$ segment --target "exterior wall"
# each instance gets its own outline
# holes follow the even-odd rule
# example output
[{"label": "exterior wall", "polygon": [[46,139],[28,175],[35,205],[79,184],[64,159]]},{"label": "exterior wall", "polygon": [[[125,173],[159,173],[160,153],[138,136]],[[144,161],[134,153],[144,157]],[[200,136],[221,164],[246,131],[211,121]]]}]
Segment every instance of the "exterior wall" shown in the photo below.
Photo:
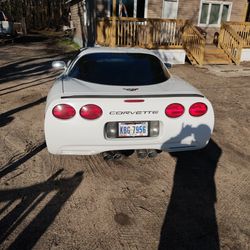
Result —
[{"label": "exterior wall", "polygon": [[248,1],[246,0],[232,0],[234,1],[229,1],[233,3],[231,17],[230,21],[234,21],[243,22],[245,21],[247,9],[247,5]]},{"label": "exterior wall", "polygon": [[95,43],[96,37],[96,1],[94,0],[88,1],[78,0],[74,0],[70,2],[71,18],[74,28],[74,35],[73,40],[77,43],[82,47],[88,46],[92,47]]},{"label": "exterior wall", "polygon": [[188,0],[190,1],[184,0],[179,0],[178,17],[180,19],[190,20],[195,24],[199,23],[198,22],[200,7],[200,1],[202,0]]},{"label": "exterior wall", "polygon": [[73,22],[74,32],[73,40],[80,46],[83,47],[85,43],[86,39],[86,35],[85,37],[86,32],[84,26],[84,16],[83,5],[79,2],[73,2],[71,6],[70,5],[71,17],[71,21]]},{"label": "exterior wall", "polygon": [[150,18],[161,18],[162,16],[163,0],[148,0],[148,13],[147,17]]}]

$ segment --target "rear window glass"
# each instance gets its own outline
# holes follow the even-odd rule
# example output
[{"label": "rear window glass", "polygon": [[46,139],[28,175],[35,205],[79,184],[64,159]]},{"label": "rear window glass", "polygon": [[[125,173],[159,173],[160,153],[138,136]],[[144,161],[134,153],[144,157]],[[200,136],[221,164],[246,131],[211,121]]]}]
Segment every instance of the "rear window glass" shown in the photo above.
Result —
[{"label": "rear window glass", "polygon": [[160,83],[165,81],[169,79],[168,73],[158,58],[152,55],[145,54],[139,53],[94,53],[85,55],[77,61],[72,70],[70,71],[69,76],[85,81],[101,84],[110,85],[120,85],[124,86],[143,85],[148,85]]}]

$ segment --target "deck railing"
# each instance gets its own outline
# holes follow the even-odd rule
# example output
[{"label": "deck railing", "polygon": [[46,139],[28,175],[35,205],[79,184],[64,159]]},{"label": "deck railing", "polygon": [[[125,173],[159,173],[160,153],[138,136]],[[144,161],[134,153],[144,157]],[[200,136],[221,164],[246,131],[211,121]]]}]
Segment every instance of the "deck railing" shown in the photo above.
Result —
[{"label": "deck railing", "polygon": [[227,22],[226,24],[230,25],[231,28],[233,28],[243,41],[243,47],[246,48],[250,48],[250,22]]},{"label": "deck railing", "polygon": [[199,65],[202,65],[204,60],[206,40],[195,27],[190,24],[187,24],[185,27],[183,37],[183,45],[188,54],[192,56]]},{"label": "deck railing", "polygon": [[237,33],[230,25],[231,24],[223,23],[221,26],[220,34],[219,39],[219,46],[224,50],[234,63],[238,65],[240,64],[242,48],[243,48],[243,40]]},{"label": "deck railing", "polygon": [[158,48],[182,48],[183,46],[182,35],[185,23],[187,23],[184,20],[168,19],[136,18],[127,18],[124,17],[120,18],[110,18],[98,19],[97,24],[97,44],[104,46],[110,46],[131,47]]},{"label": "deck railing", "polygon": [[[172,19],[133,18],[119,17],[112,18],[97,19],[97,44],[102,46],[117,47],[139,47],[153,49],[158,49],[183,48],[186,50],[188,57],[200,65],[204,63],[206,39],[201,34],[192,24],[184,20]],[[237,64],[240,64],[242,48],[250,48],[250,23],[228,22],[222,24],[219,39],[219,45],[226,53],[231,60]]]}]

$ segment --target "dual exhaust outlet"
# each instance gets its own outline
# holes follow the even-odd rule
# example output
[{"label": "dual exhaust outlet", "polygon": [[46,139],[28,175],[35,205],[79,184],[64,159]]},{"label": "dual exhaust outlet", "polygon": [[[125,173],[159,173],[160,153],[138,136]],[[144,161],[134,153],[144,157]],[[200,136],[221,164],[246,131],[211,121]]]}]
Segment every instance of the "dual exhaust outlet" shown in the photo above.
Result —
[{"label": "dual exhaust outlet", "polygon": [[[123,155],[127,156],[131,155],[134,151],[135,150],[129,150],[128,153],[125,149],[125,151],[110,151],[104,152],[102,153],[103,159],[107,161],[112,160],[117,160],[121,159]],[[136,150],[137,156],[138,158],[143,159],[147,157],[152,158],[156,157],[161,151],[153,149],[148,149],[150,150],[144,149],[138,149],[140,150]]]}]

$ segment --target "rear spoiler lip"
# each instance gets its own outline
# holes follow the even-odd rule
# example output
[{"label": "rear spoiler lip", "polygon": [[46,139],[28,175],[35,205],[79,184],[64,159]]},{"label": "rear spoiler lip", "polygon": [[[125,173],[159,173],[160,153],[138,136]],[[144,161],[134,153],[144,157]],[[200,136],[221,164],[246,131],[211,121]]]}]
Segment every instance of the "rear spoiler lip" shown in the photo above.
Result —
[{"label": "rear spoiler lip", "polygon": [[86,98],[156,98],[173,97],[198,97],[205,98],[205,96],[200,94],[163,94],[161,95],[75,95],[65,96],[61,96],[61,99],[69,99]]}]

